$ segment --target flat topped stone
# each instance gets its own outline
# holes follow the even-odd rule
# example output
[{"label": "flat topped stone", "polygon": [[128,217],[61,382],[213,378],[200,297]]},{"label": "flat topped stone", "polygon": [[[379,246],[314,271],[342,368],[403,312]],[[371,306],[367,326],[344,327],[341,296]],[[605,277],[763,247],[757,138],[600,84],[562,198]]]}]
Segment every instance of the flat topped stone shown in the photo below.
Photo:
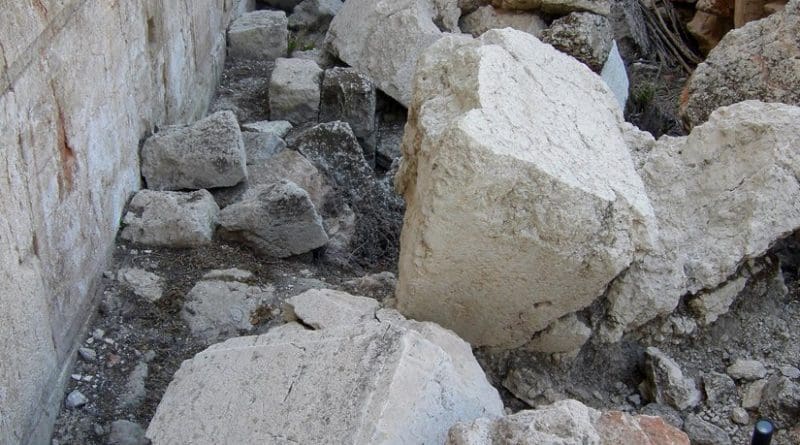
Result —
[{"label": "flat topped stone", "polygon": [[443,443],[450,425],[484,416],[498,417],[504,411],[499,397],[472,356],[469,346],[451,333],[436,326],[426,328],[437,332],[438,336],[402,323],[374,321],[313,331],[306,330],[294,322],[257,337],[239,337],[213,346],[184,362],[167,389],[147,432],[154,445],[190,442],[195,445],[230,443],[336,443],[359,444]]}]

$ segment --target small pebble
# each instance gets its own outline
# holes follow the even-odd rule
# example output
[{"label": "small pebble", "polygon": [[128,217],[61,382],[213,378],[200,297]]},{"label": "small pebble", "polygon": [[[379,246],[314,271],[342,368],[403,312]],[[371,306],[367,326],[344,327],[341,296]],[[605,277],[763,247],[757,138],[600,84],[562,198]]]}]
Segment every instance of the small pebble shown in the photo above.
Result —
[{"label": "small pebble", "polygon": [[95,340],[102,340],[105,334],[105,332],[103,329],[99,329],[99,328],[93,331],[92,335]]},{"label": "small pebble", "polygon": [[93,349],[82,347],[83,348],[79,348],[78,352],[82,359],[87,362],[92,362],[96,361],[97,357],[97,353]]},{"label": "small pebble", "polygon": [[784,366],[780,368],[781,374],[785,377],[792,379],[796,379],[800,378],[800,369],[797,368],[793,366]]},{"label": "small pebble", "polygon": [[70,378],[76,381],[81,381],[83,377],[82,375],[78,374],[71,374]]},{"label": "small pebble", "polygon": [[71,409],[78,408],[84,405],[89,401],[87,397],[77,390],[73,390],[66,398],[66,406]]},{"label": "small pebble", "polygon": [[735,423],[741,425],[746,425],[749,423],[750,419],[749,415],[746,410],[740,407],[737,407],[732,410],[731,415],[731,420]]}]

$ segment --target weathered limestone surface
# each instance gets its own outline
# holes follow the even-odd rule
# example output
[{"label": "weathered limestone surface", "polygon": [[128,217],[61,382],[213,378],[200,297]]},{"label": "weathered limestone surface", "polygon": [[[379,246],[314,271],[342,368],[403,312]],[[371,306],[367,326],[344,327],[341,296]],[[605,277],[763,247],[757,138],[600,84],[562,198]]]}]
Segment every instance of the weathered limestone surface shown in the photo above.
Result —
[{"label": "weathered limestone surface", "polygon": [[139,186],[138,155],[139,141],[157,126],[189,122],[201,117],[206,110],[223,64],[225,45],[224,31],[234,10],[232,0],[201,0],[182,2],[72,0],[4,1],[0,31],[0,172],[0,306],[0,396],[0,443],[49,443],[52,422],[63,395],[59,388],[65,377],[74,339],[91,313],[96,279],[104,269],[126,200]]},{"label": "weathered limestone surface", "polygon": [[123,221],[124,226],[120,236],[124,239],[138,244],[174,247],[190,247],[210,243],[216,227],[219,209],[212,196],[206,189],[188,193],[166,191],[140,190],[133,198]]},{"label": "weathered limestone surface", "polygon": [[325,41],[333,54],[346,63],[369,76],[381,90],[407,107],[411,101],[411,87],[417,60],[422,51],[443,36],[445,32],[459,33],[458,20],[461,13],[455,0],[348,0],[332,21]]},{"label": "weathered limestone surface", "polygon": [[146,140],[142,149],[141,171],[149,189],[161,190],[199,189],[218,187],[232,187],[247,178],[246,153],[238,122],[232,111],[220,111],[186,126],[168,126]]},{"label": "weathered limestone surface", "polygon": [[[334,437],[336,443],[361,444],[444,444],[448,428],[456,422],[503,415],[503,407],[497,391],[490,385],[467,344],[452,333],[436,325],[406,320],[395,311],[373,311],[369,321],[347,323],[341,319],[319,330],[307,330],[296,323],[290,323],[257,337],[239,337],[213,346],[184,362],[169,386],[147,431],[154,445],[182,443],[189,437],[194,445],[226,443],[258,443],[265,440],[276,443],[329,443]],[[319,313],[311,301],[294,298],[295,309],[299,315],[317,314],[303,321],[308,324]]]},{"label": "weathered limestone surface", "polygon": [[304,253],[325,245],[328,240],[322,221],[307,192],[294,183],[286,180],[276,182],[251,188],[244,195],[240,201],[227,207],[221,211],[219,220],[221,234],[226,238],[243,242],[264,254],[281,258]]},{"label": "weathered limestone surface", "polygon": [[699,65],[688,82],[681,106],[681,117],[688,126],[695,126],[705,122],[715,109],[746,100],[759,100],[767,102],[780,102],[792,105],[800,105],[800,0],[791,0],[784,11],[729,32],[709,54],[705,62]]},{"label": "weathered limestone surface", "polygon": [[458,423],[450,429],[446,445],[617,445],[625,444],[650,445],[689,445],[689,440],[685,433],[666,423],[660,417],[644,416],[634,416],[618,411],[600,412],[575,400],[564,400],[536,410],[523,411],[497,419],[482,418],[469,423]]},{"label": "weathered limestone surface", "polygon": [[728,281],[747,260],[762,256],[773,243],[798,229],[800,225],[800,160],[796,147],[800,144],[800,108],[787,105],[748,101],[714,111],[706,124],[695,128],[688,137],[666,137],[656,141],[640,170],[658,220],[659,237],[654,249],[647,251],[632,264],[631,268],[611,285],[608,292],[610,330],[604,334],[611,340],[619,338],[623,330],[639,326],[659,315],[672,312],[683,295],[711,290]]},{"label": "weathered limestone surface", "polygon": [[653,213],[623,137],[619,106],[603,81],[582,64],[523,32],[508,29],[488,31],[478,39],[448,37],[433,45],[420,59],[414,97],[403,143],[404,158],[395,182],[407,205],[402,235],[397,297],[400,311],[414,318],[432,320],[452,329],[475,345],[519,347],[554,320],[589,305],[605,291],[605,286],[633,261],[635,252],[650,244]]}]

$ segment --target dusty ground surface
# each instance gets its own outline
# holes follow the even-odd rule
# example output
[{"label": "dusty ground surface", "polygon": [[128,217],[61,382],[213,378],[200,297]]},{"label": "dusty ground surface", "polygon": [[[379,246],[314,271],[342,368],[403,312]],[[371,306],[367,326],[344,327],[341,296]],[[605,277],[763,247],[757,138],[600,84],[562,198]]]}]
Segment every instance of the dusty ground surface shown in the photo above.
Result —
[{"label": "dusty ground surface", "polygon": [[[253,275],[248,284],[258,286],[274,286],[278,303],[314,287],[341,287],[342,283],[354,277],[350,271],[324,264],[316,260],[313,254],[286,261],[259,257],[245,247],[221,243],[195,249],[145,248],[119,243],[107,276],[103,280],[104,296],[83,346],[96,350],[97,360],[88,361],[78,356],[65,395],[76,389],[80,391],[89,399],[89,403],[77,409],[64,408],[57,421],[52,443],[82,445],[106,444],[112,421],[123,419],[147,426],[167,386],[183,360],[190,358],[209,345],[192,336],[187,325],[179,315],[185,296],[197,281],[209,270],[235,268],[251,271]],[[165,278],[167,284],[163,298],[154,304],[136,295],[113,278],[118,270],[125,267],[137,267],[156,273]],[[144,397],[132,406],[124,406],[124,400],[132,394],[131,383],[136,365],[147,362],[148,375],[144,379]],[[279,304],[254,314],[256,326],[253,331],[240,334],[259,334],[282,321]],[[377,289],[371,296],[383,299],[388,293]]]}]

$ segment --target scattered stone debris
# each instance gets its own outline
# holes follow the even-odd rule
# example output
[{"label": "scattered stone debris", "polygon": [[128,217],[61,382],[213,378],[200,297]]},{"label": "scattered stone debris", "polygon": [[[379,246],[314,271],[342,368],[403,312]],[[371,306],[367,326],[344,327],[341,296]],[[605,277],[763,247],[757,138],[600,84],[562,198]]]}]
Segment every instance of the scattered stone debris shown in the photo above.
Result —
[{"label": "scattered stone debris", "polygon": [[139,268],[125,268],[119,270],[117,276],[118,281],[122,284],[129,287],[134,294],[152,303],[160,299],[163,294],[163,279],[158,275]]}]

